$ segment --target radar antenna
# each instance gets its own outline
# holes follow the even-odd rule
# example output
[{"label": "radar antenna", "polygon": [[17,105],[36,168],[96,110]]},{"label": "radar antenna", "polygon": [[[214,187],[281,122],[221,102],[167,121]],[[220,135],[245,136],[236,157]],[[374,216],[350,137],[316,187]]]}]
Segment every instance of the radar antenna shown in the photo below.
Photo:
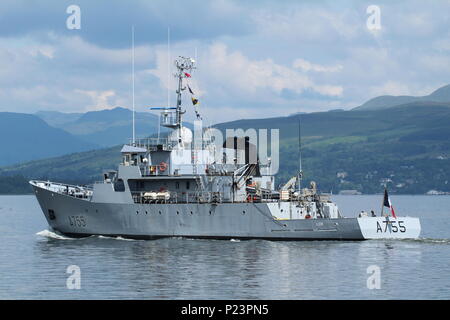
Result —
[{"label": "radar antenna", "polygon": [[182,92],[187,88],[183,86],[183,79],[190,78],[191,76],[190,72],[195,69],[195,60],[187,57],[180,56],[175,60],[175,64],[177,71],[174,75],[178,80],[178,86],[176,91],[177,97],[176,107],[150,107],[151,110],[161,110],[162,122],[160,119],[160,125],[166,127],[177,130],[178,134],[178,142],[182,143],[182,116],[186,111],[182,111]]}]

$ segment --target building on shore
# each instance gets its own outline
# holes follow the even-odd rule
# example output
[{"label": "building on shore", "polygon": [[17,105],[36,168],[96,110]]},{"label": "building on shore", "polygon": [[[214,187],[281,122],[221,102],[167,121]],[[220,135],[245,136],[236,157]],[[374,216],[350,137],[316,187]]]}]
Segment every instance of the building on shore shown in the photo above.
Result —
[{"label": "building on shore", "polygon": [[356,190],[341,190],[339,193],[339,195],[361,195],[362,193]]}]

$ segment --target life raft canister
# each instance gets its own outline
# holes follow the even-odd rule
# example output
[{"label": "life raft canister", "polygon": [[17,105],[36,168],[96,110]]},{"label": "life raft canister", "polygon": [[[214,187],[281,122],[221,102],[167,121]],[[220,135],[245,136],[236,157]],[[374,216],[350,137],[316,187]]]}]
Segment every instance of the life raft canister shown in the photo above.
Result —
[{"label": "life raft canister", "polygon": [[159,170],[163,172],[164,171],[167,169],[167,163],[163,162],[162,161],[159,165]]}]

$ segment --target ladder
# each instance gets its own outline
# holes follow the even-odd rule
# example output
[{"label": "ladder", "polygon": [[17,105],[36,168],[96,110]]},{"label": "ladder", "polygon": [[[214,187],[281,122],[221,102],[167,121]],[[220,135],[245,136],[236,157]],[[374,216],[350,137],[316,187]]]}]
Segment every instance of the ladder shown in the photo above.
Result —
[{"label": "ladder", "polygon": [[196,175],[197,175],[197,162],[196,153],[194,149],[192,149],[191,152],[191,161],[193,168],[193,174]]},{"label": "ladder", "polygon": [[197,198],[203,200],[203,192],[205,189],[204,181],[203,180],[201,176],[201,175],[196,174],[195,178],[196,182],[196,186]]}]

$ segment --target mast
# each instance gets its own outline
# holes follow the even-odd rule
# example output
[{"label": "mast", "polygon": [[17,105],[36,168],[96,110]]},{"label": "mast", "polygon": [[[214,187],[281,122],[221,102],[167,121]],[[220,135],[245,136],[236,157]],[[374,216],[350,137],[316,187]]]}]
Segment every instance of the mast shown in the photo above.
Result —
[{"label": "mast", "polygon": [[180,56],[175,60],[175,65],[177,68],[177,72],[175,75],[178,79],[178,85],[176,93],[177,93],[176,114],[176,121],[175,126],[178,130],[178,136],[179,142],[181,142],[182,116],[186,111],[182,111],[182,91],[186,89],[183,86],[183,79],[191,77],[190,73],[195,67],[194,65],[195,61],[194,59]]},{"label": "mast", "polygon": [[[177,96],[176,107],[170,107],[170,105],[163,107],[150,107],[151,110],[161,110],[160,125],[166,127],[176,130],[178,129],[178,142],[182,142],[182,116],[186,111],[182,111],[182,92],[186,89],[183,85],[183,78],[191,78],[190,72],[194,69],[196,69],[194,65],[195,64],[195,60],[191,58],[179,56],[175,61],[175,65],[177,69],[175,76],[178,80],[178,84],[176,92]],[[161,116],[163,116],[163,120],[161,123]],[[159,131],[158,136],[159,138]]]},{"label": "mast", "polygon": [[384,209],[384,198],[387,191],[387,187],[385,183],[385,191],[384,191],[382,203],[381,208],[380,216],[383,217]]},{"label": "mast", "polygon": [[170,89],[170,81],[171,67],[170,69],[171,64],[171,60],[170,43],[170,27],[168,27],[167,34],[167,77],[168,84],[167,87],[167,108],[170,108],[170,94],[171,96]]},{"label": "mast", "polygon": [[301,123],[300,119],[301,115],[299,112],[298,119],[298,143],[299,159],[299,163],[298,182],[298,189],[300,195],[301,189],[301,181],[303,177],[302,163],[301,146]]},{"label": "mast", "polygon": [[135,145],[135,63],[134,44],[134,24],[132,27],[132,132],[132,137],[133,145]]}]

